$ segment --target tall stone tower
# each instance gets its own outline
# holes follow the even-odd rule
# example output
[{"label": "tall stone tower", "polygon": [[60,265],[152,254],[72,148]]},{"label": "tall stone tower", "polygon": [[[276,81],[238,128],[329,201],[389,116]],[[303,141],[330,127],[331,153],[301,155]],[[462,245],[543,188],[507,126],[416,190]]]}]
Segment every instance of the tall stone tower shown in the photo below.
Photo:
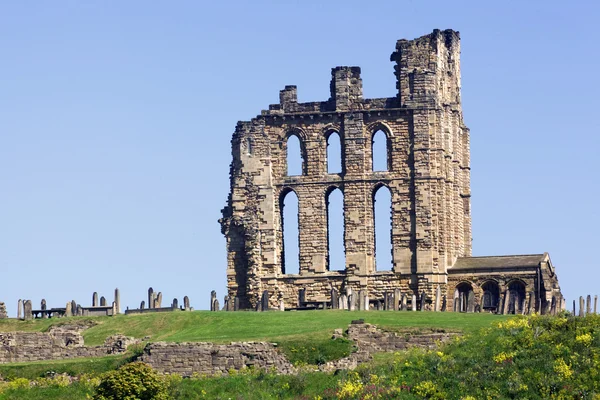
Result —
[{"label": "tall stone tower", "polygon": [[[240,308],[255,308],[266,290],[271,307],[300,308],[330,299],[333,293],[361,293],[373,301],[386,298],[388,292],[427,296],[430,300],[438,289],[453,302],[455,285],[448,286],[451,269],[459,260],[471,257],[470,178],[469,131],[464,124],[461,104],[460,39],[459,32],[434,30],[431,34],[412,40],[399,40],[391,56],[397,81],[397,94],[392,98],[364,99],[359,67],[337,67],[332,69],[329,99],[322,102],[298,103],[296,86],[287,86],[281,91],[279,104],[272,105],[251,121],[239,122],[232,137],[231,190],[220,223],[227,242],[228,260],[227,276],[229,297],[238,297]],[[377,271],[375,260],[374,195],[383,186],[390,191],[392,202],[391,223],[392,271]],[[345,270],[334,270],[329,267],[328,224],[328,195],[338,189],[343,193]],[[299,274],[286,273],[286,258],[284,254],[283,211],[284,199],[293,192],[298,197],[299,251]],[[385,134],[387,146],[387,170],[374,172],[372,140],[378,130]],[[340,173],[327,173],[327,143],[333,133],[341,139],[342,169]],[[301,175],[288,175],[287,154],[290,137],[299,139],[303,162]]]}]

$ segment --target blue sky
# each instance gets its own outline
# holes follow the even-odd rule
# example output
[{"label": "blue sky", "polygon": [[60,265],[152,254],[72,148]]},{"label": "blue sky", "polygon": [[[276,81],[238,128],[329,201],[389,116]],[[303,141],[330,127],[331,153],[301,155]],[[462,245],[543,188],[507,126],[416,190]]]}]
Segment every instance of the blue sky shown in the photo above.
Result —
[{"label": "blue sky", "polygon": [[394,97],[395,79],[389,57],[398,38],[411,39],[429,33],[435,28],[460,30],[462,41],[462,93],[465,122],[471,128],[473,245],[474,255],[491,255],[550,252],[566,298],[598,293],[599,266],[595,256],[599,238],[599,131],[600,55],[596,32],[600,8],[596,2],[520,1],[487,2],[477,1],[345,1],[161,2],[126,1],[0,2],[0,298],[14,317],[18,298],[31,299],[36,307],[43,297],[55,308],[73,299],[83,305],[90,304],[94,290],[111,300],[114,287],[120,287],[123,306],[137,307],[150,286],[163,293],[165,303],[188,294],[195,309],[207,308],[211,290],[216,289],[221,300],[225,290],[225,244],[217,221],[227,198],[231,135],[238,120],[248,120],[278,100],[278,92],[286,85],[297,84],[299,101],[327,100],[331,67],[342,65],[361,66],[365,97]]}]

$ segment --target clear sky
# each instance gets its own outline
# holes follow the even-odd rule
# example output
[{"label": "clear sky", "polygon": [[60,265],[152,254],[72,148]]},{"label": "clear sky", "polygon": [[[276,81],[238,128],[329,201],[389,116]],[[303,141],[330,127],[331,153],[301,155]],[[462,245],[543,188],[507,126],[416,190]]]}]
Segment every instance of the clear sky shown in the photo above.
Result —
[{"label": "clear sky", "polygon": [[120,287],[123,307],[137,307],[150,286],[163,293],[164,303],[188,295],[194,308],[207,309],[212,288],[217,290],[220,301],[225,293],[226,246],[217,222],[229,190],[230,137],[238,120],[248,120],[278,100],[278,92],[286,85],[297,84],[299,101],[322,101],[329,97],[330,68],[340,65],[361,66],[365,98],[395,96],[395,79],[389,58],[397,39],[421,37],[436,28],[460,30],[462,41],[462,94],[465,122],[471,128],[473,248],[474,256],[549,252],[568,300],[583,294],[599,294],[600,266],[597,260],[600,186],[599,129],[600,58],[597,23],[600,18],[598,1],[327,1],[170,2],[162,1],[94,1],[30,2],[0,1],[0,298],[14,317],[18,298],[31,299],[35,308],[44,297],[50,307],[61,307],[71,299],[88,306],[95,290],[112,302],[113,288]]}]

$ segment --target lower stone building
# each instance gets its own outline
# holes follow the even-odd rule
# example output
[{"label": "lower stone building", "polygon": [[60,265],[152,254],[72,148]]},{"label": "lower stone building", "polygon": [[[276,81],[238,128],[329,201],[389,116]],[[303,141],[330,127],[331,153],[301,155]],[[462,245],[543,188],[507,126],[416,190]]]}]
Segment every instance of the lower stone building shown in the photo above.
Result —
[{"label": "lower stone building", "polygon": [[[284,309],[318,307],[443,309],[460,311],[521,312],[551,312],[563,306],[558,278],[547,254],[520,256],[472,257],[470,167],[470,132],[464,123],[461,103],[460,39],[459,32],[434,30],[431,34],[412,40],[399,40],[391,57],[396,77],[396,95],[388,98],[363,99],[360,67],[336,67],[331,70],[330,98],[320,102],[299,103],[296,86],[287,86],[280,92],[279,103],[271,105],[252,120],[238,122],[232,138],[232,161],[230,169],[230,193],[220,221],[227,244],[228,259],[227,263],[228,297],[237,309],[273,308]],[[381,191],[388,191],[391,199],[391,270],[379,270],[376,262],[375,223],[375,196]],[[338,191],[342,194],[345,262],[342,269],[334,269],[329,252],[330,196]],[[289,271],[290,255],[284,252],[284,207],[291,197],[298,201],[299,271]],[[339,140],[341,167],[333,173],[329,167],[330,144]],[[298,144],[302,164],[298,171],[292,171],[288,159],[293,149],[292,142]],[[378,137],[384,140],[384,162],[377,164],[374,143]]]}]

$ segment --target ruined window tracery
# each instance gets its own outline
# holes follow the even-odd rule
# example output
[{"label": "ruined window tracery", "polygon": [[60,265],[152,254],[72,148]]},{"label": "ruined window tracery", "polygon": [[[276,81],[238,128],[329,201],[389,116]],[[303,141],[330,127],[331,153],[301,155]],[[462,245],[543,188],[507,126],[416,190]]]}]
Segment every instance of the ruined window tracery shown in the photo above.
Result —
[{"label": "ruined window tracery", "polygon": [[344,218],[344,196],[342,191],[336,187],[332,187],[327,191],[325,196],[327,220],[327,270],[345,270],[345,258],[344,233],[345,229]]},{"label": "ruined window tracery", "polygon": [[390,189],[384,185],[377,185],[373,192],[374,236],[375,270],[379,271],[388,271],[393,269],[392,251],[392,199]]},{"label": "ruined window tracery", "polygon": [[341,142],[341,138],[338,132],[334,131],[330,131],[326,136],[326,141],[327,173],[330,174],[338,173],[342,173],[343,169],[343,159]]},{"label": "ruined window tracery", "polygon": [[281,272],[284,274],[299,274],[300,271],[299,266],[299,203],[297,195],[291,188],[282,192],[280,199],[280,212],[282,232]]}]

